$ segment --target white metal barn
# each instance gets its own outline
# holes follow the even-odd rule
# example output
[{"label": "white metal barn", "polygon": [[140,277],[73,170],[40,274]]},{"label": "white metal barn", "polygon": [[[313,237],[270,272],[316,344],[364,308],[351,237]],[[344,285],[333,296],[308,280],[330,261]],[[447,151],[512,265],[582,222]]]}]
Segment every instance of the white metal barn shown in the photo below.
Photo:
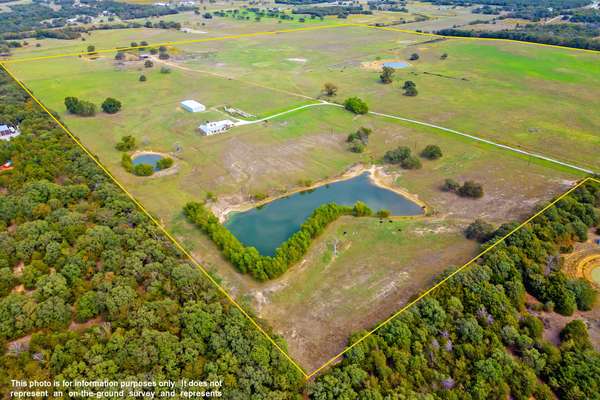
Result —
[{"label": "white metal barn", "polygon": [[200,131],[205,135],[208,136],[225,132],[231,128],[236,124],[230,120],[222,120],[220,121],[208,122],[199,126]]},{"label": "white metal barn", "polygon": [[181,107],[186,110],[186,111],[195,113],[198,112],[202,112],[206,110],[206,107],[202,104],[194,100],[185,100],[180,103]]}]

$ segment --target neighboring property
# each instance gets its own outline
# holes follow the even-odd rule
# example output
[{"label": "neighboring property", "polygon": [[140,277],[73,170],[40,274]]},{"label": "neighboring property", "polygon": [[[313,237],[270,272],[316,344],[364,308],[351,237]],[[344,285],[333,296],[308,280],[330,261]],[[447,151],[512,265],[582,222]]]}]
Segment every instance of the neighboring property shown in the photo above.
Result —
[{"label": "neighboring property", "polygon": [[181,107],[186,110],[186,111],[195,113],[198,112],[202,112],[206,110],[206,107],[202,104],[194,100],[185,100],[180,103]]},{"label": "neighboring property", "polygon": [[199,128],[203,135],[209,136],[216,134],[224,133],[235,125],[233,121],[229,120],[222,120],[220,121],[210,122],[200,125]]},{"label": "neighboring property", "polygon": [[0,124],[0,140],[9,140],[14,137],[15,137],[21,134],[20,133],[19,129],[12,126]]}]

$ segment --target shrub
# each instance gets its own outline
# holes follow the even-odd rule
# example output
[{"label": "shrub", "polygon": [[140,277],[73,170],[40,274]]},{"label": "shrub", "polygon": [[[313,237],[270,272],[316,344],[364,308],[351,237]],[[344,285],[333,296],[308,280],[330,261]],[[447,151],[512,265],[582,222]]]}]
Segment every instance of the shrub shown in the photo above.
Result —
[{"label": "shrub", "polygon": [[256,201],[261,201],[265,200],[268,196],[266,193],[260,192],[258,192],[254,194],[253,193],[252,198]]},{"label": "shrub", "polygon": [[368,113],[368,107],[366,103],[361,99],[357,97],[351,97],[347,99],[346,99],[344,103],[344,106],[347,110],[352,112],[356,114],[364,114]]},{"label": "shrub", "polygon": [[126,171],[133,173],[133,165],[131,157],[129,154],[126,153],[122,155],[122,157],[121,164]]},{"label": "shrub", "polygon": [[357,140],[361,142],[365,145],[369,144],[368,143],[369,137],[372,132],[372,130],[368,128],[362,127],[355,132],[348,135],[347,142],[351,143]]},{"label": "shrub", "polygon": [[323,87],[323,93],[330,97],[334,96],[337,94],[338,88],[336,85],[330,82],[326,82]]},{"label": "shrub", "polygon": [[172,158],[168,157],[166,157],[157,161],[157,168],[160,170],[166,169],[171,167],[172,166],[174,162]]},{"label": "shrub", "polygon": [[418,95],[418,91],[417,91],[416,87],[412,86],[407,88],[406,87],[404,94],[405,96],[414,97]]},{"label": "shrub", "polygon": [[146,60],[144,64],[144,67],[147,68],[152,68],[154,64],[153,63],[151,60]]},{"label": "shrub", "polygon": [[568,282],[568,287],[575,296],[576,303],[578,309],[584,311],[588,311],[592,309],[596,301],[597,293],[591,285],[585,280],[580,278]]},{"label": "shrub", "polygon": [[167,74],[171,72],[170,68],[166,67],[163,66],[162,68],[161,66],[160,73],[165,74]]},{"label": "shrub", "polygon": [[136,145],[136,141],[134,137],[130,135],[127,135],[122,137],[120,141],[115,145],[115,148],[120,151],[130,151],[135,149]]},{"label": "shrub", "polygon": [[74,97],[66,97],[64,103],[69,113],[81,116],[95,116],[96,107],[94,104],[83,100],[79,100],[78,98]]},{"label": "shrub", "polygon": [[452,192],[456,192],[460,188],[460,184],[456,181],[452,179],[448,178],[447,180],[446,178],[442,186],[442,190],[445,191]]},{"label": "shrub", "polygon": [[384,156],[384,162],[392,164],[399,164],[405,159],[411,155],[411,149],[405,146],[401,146],[395,149],[387,151]]},{"label": "shrub", "polygon": [[480,219],[476,219],[474,222],[469,225],[465,231],[465,235],[468,239],[475,240],[481,243],[485,242],[490,239],[493,235],[495,231],[494,226]]},{"label": "shrub", "polygon": [[432,160],[438,159],[442,157],[442,152],[439,146],[435,145],[428,145],[422,150],[421,154],[421,158],[422,157]]},{"label": "shrub", "polygon": [[138,176],[150,176],[154,173],[154,169],[152,165],[146,164],[138,164],[133,167],[133,173]]},{"label": "shrub", "polygon": [[105,113],[112,114],[116,113],[121,110],[122,105],[120,101],[110,97],[105,99],[105,101],[101,104],[102,109]]},{"label": "shrub", "polygon": [[573,340],[575,344],[581,347],[589,347],[591,346],[588,333],[587,328],[585,324],[582,320],[577,319],[567,323],[563,329],[560,333],[560,337],[561,341]]},{"label": "shrub", "polygon": [[403,159],[400,164],[403,169],[420,169],[422,166],[420,160],[416,157],[412,155],[409,155],[409,156]]},{"label": "shrub", "polygon": [[458,194],[463,197],[480,198],[484,195],[482,185],[476,182],[472,181],[466,181],[458,190]]},{"label": "shrub", "polygon": [[390,215],[391,214],[389,210],[382,209],[378,211],[377,210],[376,216],[379,218],[388,218]]},{"label": "shrub", "polygon": [[352,210],[352,214],[357,217],[367,216],[372,215],[372,210],[364,203],[359,201],[357,202],[356,202]]},{"label": "shrub", "polygon": [[143,82],[147,81],[147,79],[145,75],[141,75],[139,78],[140,83],[141,82]]},{"label": "shrub", "polygon": [[356,153],[360,153],[364,152],[365,148],[365,145],[359,140],[355,140],[351,142],[350,147],[350,151]]}]

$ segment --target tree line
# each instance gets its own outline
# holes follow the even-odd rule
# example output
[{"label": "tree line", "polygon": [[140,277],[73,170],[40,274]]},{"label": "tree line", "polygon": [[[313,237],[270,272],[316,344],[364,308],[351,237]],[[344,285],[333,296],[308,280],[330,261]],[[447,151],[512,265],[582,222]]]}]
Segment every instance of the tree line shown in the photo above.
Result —
[{"label": "tree line", "polygon": [[299,261],[306,253],[313,240],[320,235],[329,224],[343,215],[367,216],[372,214],[371,210],[363,203],[357,202],[353,207],[343,206],[332,203],[323,205],[315,209],[296,232],[276,249],[274,256],[265,256],[260,254],[256,248],[243,245],[225,226],[220,223],[217,217],[207,208],[203,204],[196,202],[189,202],[184,207],[184,215],[204,232],[218,247],[226,259],[232,263],[236,269],[242,273],[247,273],[259,281],[264,281],[280,276],[291,266]]},{"label": "tree line", "polygon": [[85,7],[78,7],[69,2],[61,2],[60,8],[53,8],[45,4],[36,2],[29,4],[20,4],[10,5],[10,10],[2,15],[3,22],[0,26],[0,33],[16,33],[41,29],[62,28],[68,26],[68,19],[78,17],[99,17],[105,12],[113,14],[124,20],[176,14],[180,11],[191,10],[187,7],[179,7],[175,8],[141,4],[135,4],[113,1],[104,1],[88,0]]},{"label": "tree line", "polygon": [[449,28],[437,31],[436,34],[447,36],[470,37],[493,38],[516,40],[520,41],[553,45],[594,50],[600,50],[600,40],[596,39],[600,33],[599,29],[591,27],[586,27],[570,24],[558,24],[556,25],[527,25],[514,30],[484,31],[479,31]]},{"label": "tree line", "polygon": [[[8,398],[12,379],[35,380],[165,380],[170,379],[223,380],[223,399],[275,398],[300,400],[303,377],[248,320],[239,310],[226,300],[196,267],[188,262],[162,233],[104,173],[10,78],[0,71],[0,121],[19,124],[22,135],[9,141],[0,141],[0,162],[13,161],[15,169],[0,173],[0,350],[0,396]],[[87,322],[89,326],[69,330],[69,324]],[[285,341],[275,336],[277,343],[285,349]],[[30,334],[30,341],[13,342]]]},{"label": "tree line", "polygon": [[[568,278],[552,260],[576,242],[585,240],[588,228],[599,225],[600,185],[588,184],[581,187],[511,236],[465,270],[453,276],[442,286],[348,351],[341,362],[319,377],[309,387],[310,399],[317,400],[337,398],[352,399],[412,398],[419,399],[498,399],[502,398],[548,400],[559,398],[576,400],[595,399],[600,391],[600,354],[592,347],[585,324],[577,319],[566,325],[560,335],[561,342],[557,347],[543,338],[544,325],[540,319],[540,304],[548,312],[554,311],[570,316],[576,309],[589,310],[596,300],[596,293],[587,281]],[[502,225],[484,248],[510,232],[516,224]],[[356,342],[366,332],[358,332],[349,338],[348,345]],[[524,297],[528,293],[535,297],[536,303],[532,304]],[[455,269],[451,268],[436,280],[442,279]]]}]

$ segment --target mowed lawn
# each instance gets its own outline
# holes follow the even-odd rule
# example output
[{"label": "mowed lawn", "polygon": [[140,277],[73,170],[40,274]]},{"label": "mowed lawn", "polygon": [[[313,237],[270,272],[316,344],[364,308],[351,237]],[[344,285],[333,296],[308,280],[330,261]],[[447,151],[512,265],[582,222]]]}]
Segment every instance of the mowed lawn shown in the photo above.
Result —
[{"label": "mowed lawn", "polygon": [[[350,333],[367,327],[402,305],[408,297],[429,285],[434,276],[450,265],[466,261],[475,250],[475,244],[463,238],[462,229],[476,218],[483,218],[496,224],[525,217],[539,203],[566,189],[580,174],[437,130],[372,116],[356,116],[339,107],[320,106],[298,111],[258,124],[234,128],[226,134],[209,137],[200,136],[196,127],[203,121],[228,118],[216,108],[225,103],[257,115],[267,115],[308,103],[307,99],[282,91],[296,92],[279,63],[275,71],[269,64],[256,68],[256,75],[246,74],[243,62],[236,72],[233,59],[225,62],[225,73],[239,73],[230,79],[193,70],[207,67],[199,56],[182,65],[191,70],[172,67],[170,74],[162,74],[158,64],[148,70],[141,61],[118,66],[111,55],[92,61],[76,57],[12,65],[11,69],[45,105],[58,112],[63,121],[149,211],[158,217],[237,298],[248,300],[271,326],[286,337],[293,355],[309,370],[339,351]],[[299,188],[301,181],[318,181],[337,176],[355,164],[380,164],[385,151],[404,145],[416,153],[429,144],[439,144],[445,156],[435,161],[422,160],[423,169],[410,171],[387,165],[385,179],[389,185],[412,192],[431,207],[433,215],[423,219],[379,223],[377,219],[344,218],[332,225],[310,250],[306,259],[275,281],[261,284],[235,272],[206,237],[182,218],[181,210],[186,201],[204,199],[209,191],[218,198],[211,206],[217,210],[249,201],[257,192],[273,196]],[[138,178],[122,170],[120,153],[113,146],[124,135],[134,135],[141,149],[170,153],[176,161],[177,173],[165,177]],[[74,96],[100,104],[108,95],[123,101],[123,111],[112,116],[99,112],[95,117],[83,118],[67,114],[63,103],[66,96]],[[478,200],[465,199],[439,189],[446,177],[462,182],[471,178],[484,184],[485,196]],[[362,126],[373,129],[366,152],[359,154],[350,152],[345,138]],[[206,113],[192,114],[182,111],[177,103],[191,97],[210,107]],[[357,61],[370,54],[368,38],[361,38],[357,48]],[[290,49],[273,57],[316,57]],[[300,89],[311,86],[309,73],[297,82]],[[264,47],[252,64],[260,63],[270,50]],[[337,62],[333,52],[321,63]],[[334,257],[332,244],[339,240],[339,253]],[[376,90],[393,89],[371,81]],[[179,48],[174,62],[189,49]],[[305,68],[290,60],[289,68]],[[142,73],[149,78],[145,83],[137,80]],[[213,64],[219,53],[206,61]],[[351,62],[344,70],[353,70]],[[352,77],[341,88],[352,83]]]}]

